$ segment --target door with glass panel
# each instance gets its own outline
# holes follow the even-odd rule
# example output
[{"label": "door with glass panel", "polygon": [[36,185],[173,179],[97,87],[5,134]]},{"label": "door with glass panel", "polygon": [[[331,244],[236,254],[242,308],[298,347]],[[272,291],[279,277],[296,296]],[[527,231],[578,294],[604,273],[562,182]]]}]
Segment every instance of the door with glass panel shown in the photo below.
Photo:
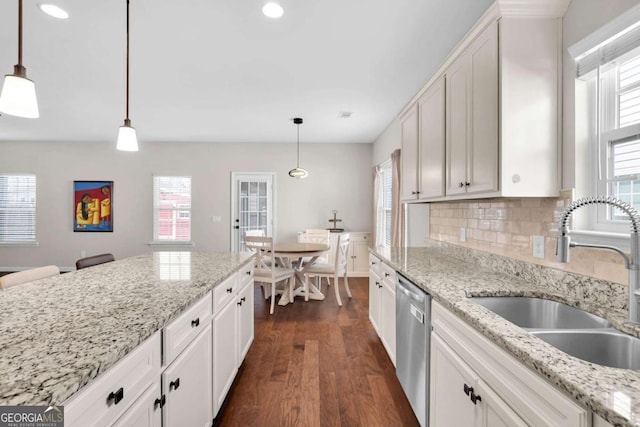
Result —
[{"label": "door with glass panel", "polygon": [[246,233],[261,233],[265,236],[273,236],[273,207],[274,173],[232,173],[232,228],[231,251],[245,251],[244,238]]}]

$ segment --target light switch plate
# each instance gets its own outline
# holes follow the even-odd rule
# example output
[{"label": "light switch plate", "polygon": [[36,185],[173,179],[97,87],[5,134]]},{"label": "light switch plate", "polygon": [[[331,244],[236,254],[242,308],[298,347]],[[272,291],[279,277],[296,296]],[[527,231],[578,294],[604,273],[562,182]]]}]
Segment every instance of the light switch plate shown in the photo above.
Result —
[{"label": "light switch plate", "polygon": [[545,241],[544,236],[533,236],[533,257],[537,258],[544,259],[544,253]]},{"label": "light switch plate", "polygon": [[211,216],[211,222],[214,223],[220,223],[221,221],[221,216]]},{"label": "light switch plate", "polygon": [[466,242],[466,229],[464,228],[460,228],[460,242]]}]

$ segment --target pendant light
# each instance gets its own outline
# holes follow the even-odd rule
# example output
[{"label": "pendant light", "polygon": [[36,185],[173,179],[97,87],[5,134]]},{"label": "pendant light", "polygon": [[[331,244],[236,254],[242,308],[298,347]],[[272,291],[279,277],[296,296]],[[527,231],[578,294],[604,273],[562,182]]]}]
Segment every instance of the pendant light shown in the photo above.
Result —
[{"label": "pendant light", "polygon": [[297,167],[289,171],[289,176],[295,178],[302,179],[308,177],[308,172],[304,169],[299,167],[299,156],[300,148],[299,127],[303,122],[303,118],[294,118],[293,123],[297,125]]},{"label": "pendant light", "polygon": [[22,64],[22,0],[18,0],[18,64],[14,65],[14,73],[5,75],[4,83],[0,97],[0,112],[14,116],[26,118],[39,118],[39,112],[34,82],[28,79],[26,73],[26,69]]},{"label": "pendant light", "polygon": [[117,149],[124,151],[138,151],[138,145],[136,131],[131,125],[131,122],[129,118],[129,0],[126,0],[127,5],[126,20],[126,117],[124,120],[124,124],[119,129],[117,144]]}]

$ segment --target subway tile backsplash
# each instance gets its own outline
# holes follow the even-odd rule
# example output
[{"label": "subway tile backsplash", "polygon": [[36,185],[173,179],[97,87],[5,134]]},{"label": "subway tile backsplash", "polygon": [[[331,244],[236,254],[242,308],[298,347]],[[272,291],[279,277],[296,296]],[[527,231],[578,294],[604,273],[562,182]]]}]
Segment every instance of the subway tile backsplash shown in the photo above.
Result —
[{"label": "subway tile backsplash", "polygon": [[[557,263],[555,256],[558,219],[564,209],[571,202],[571,192],[564,192],[557,198],[489,199],[469,201],[434,203],[430,204],[430,238],[436,240],[506,256],[525,261],[623,284],[627,284],[627,273],[621,257],[613,252],[584,248],[572,248],[571,263]],[[533,239],[536,235],[545,237],[545,259],[533,258]],[[460,240],[460,228],[466,228],[466,242]]]}]

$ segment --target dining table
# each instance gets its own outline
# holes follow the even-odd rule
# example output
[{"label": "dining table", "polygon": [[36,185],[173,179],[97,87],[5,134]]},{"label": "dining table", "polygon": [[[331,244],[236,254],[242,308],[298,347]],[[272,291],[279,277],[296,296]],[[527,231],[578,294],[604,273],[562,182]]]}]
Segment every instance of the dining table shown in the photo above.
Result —
[{"label": "dining table", "polygon": [[[308,289],[309,295],[309,299],[318,300],[323,300],[325,297],[320,290],[306,279],[304,275],[306,268],[314,263],[318,257],[326,253],[330,250],[330,246],[325,244],[317,243],[311,243],[289,242],[275,242],[274,249],[274,256],[277,262],[285,267],[294,269],[296,282],[301,285],[293,289],[294,296],[305,296],[305,289]],[[278,305],[284,306],[290,302],[289,291],[287,286],[280,299]],[[305,262],[305,258],[311,259]]]}]

